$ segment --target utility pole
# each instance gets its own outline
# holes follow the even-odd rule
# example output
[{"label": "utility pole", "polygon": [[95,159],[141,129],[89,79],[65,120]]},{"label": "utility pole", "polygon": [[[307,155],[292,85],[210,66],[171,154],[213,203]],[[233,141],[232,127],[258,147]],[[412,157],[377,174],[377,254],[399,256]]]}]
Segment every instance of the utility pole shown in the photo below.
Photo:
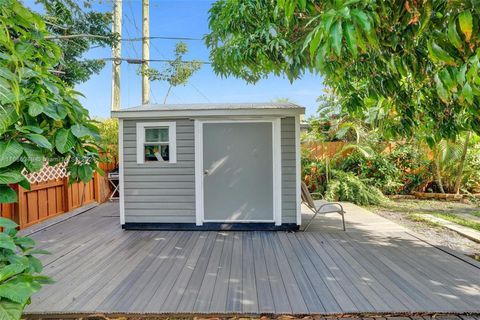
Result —
[{"label": "utility pole", "polygon": [[149,25],[149,0],[142,0],[142,58],[143,62],[142,65],[143,70],[142,75],[142,104],[150,104],[150,84],[149,79],[146,72],[149,68],[150,50],[150,43],[149,36],[150,38]]},{"label": "utility pole", "polygon": [[112,48],[112,85],[111,90],[112,94],[111,101],[111,110],[116,111],[120,109],[120,86],[121,50],[121,44],[122,22],[122,0],[114,0],[113,9],[113,32],[119,35],[118,41]]}]

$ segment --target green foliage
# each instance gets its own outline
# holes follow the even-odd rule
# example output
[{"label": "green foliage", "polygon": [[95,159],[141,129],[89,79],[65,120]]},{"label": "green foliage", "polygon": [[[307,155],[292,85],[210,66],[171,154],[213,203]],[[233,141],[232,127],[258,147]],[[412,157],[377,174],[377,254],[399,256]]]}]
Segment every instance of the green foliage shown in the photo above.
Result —
[{"label": "green foliage", "polygon": [[349,201],[361,205],[371,204],[372,205],[381,203],[386,200],[381,191],[371,184],[371,180],[367,179],[362,179],[358,177],[352,172],[344,172],[335,166],[335,169],[329,171],[329,167],[324,161],[309,158],[307,153],[302,156],[302,176],[310,191],[320,193],[324,195],[325,199],[333,201]]},{"label": "green foliage", "polygon": [[154,81],[165,81],[170,85],[164,99],[165,104],[172,87],[175,87],[181,85],[186,85],[195,72],[201,68],[201,62],[197,61],[183,61],[184,56],[188,51],[186,43],[180,42],[176,44],[175,53],[175,59],[169,62],[163,70],[158,70],[150,68],[144,70],[142,66],[139,72],[140,74],[144,74],[148,76],[149,80]]},{"label": "green foliage", "polygon": [[[47,158],[51,164],[66,161],[69,170],[75,171],[80,167],[88,166],[95,171],[98,156],[96,141],[99,132],[94,122],[89,118],[88,111],[84,109],[76,98],[78,93],[67,87],[65,83],[51,72],[60,62],[62,57],[61,49],[52,41],[47,38],[49,35],[44,22],[41,17],[23,6],[18,0],[0,0],[0,151],[0,173],[3,177],[0,182],[0,202],[16,202],[16,197],[9,185],[17,182],[28,188],[26,179],[19,180],[23,169],[32,172],[40,169]],[[78,176],[74,174],[70,177],[75,180],[90,176]],[[77,130],[80,125],[83,133],[79,135]]]},{"label": "green foliage", "polygon": [[[91,10],[91,0],[82,1],[66,0],[36,0],[43,6],[42,17],[46,24],[47,31],[53,36],[59,37],[55,41],[63,53],[63,58],[55,68],[59,72],[58,75],[65,83],[71,86],[87,81],[93,74],[97,74],[102,70],[105,65],[105,60],[89,59],[85,59],[85,54],[90,50],[92,46],[101,47],[109,47],[117,40],[111,29],[112,16],[110,12],[98,12]],[[79,37],[66,38],[73,35],[84,35]]]},{"label": "green foliage", "polygon": [[300,78],[306,70],[318,71],[323,77],[325,85],[332,87],[339,98],[343,109],[355,117],[370,117],[383,124],[382,129],[387,138],[398,136],[414,136],[420,133],[431,146],[442,138],[454,139],[459,133],[470,130],[480,133],[480,119],[478,111],[480,92],[479,56],[480,52],[478,26],[480,22],[479,10],[475,1],[426,0],[422,2],[398,0],[392,1],[331,1],[297,0],[259,1],[252,0],[240,1],[217,0],[210,9],[209,25],[211,32],[205,37],[215,72],[223,76],[232,75],[253,83],[272,74],[285,74],[291,81]]},{"label": "green foliage", "polygon": [[110,157],[118,158],[118,119],[114,118],[110,118],[108,119],[99,120],[98,127],[99,125],[100,137],[101,137],[100,144],[103,150],[105,150]]},{"label": "green foliage", "polygon": [[362,180],[370,182],[368,184],[380,189],[385,194],[398,194],[402,189],[403,185],[400,179],[401,175],[401,171],[392,163],[388,157],[381,153],[376,153],[371,157],[367,157],[363,154],[359,152],[354,152],[339,160],[337,165],[335,166],[337,170],[353,173]]},{"label": "green foliage", "polygon": [[0,226],[3,230],[0,234],[0,319],[11,320],[16,320],[20,319],[24,309],[30,302],[31,296],[40,289],[43,284],[53,283],[51,279],[45,276],[40,275],[43,268],[40,260],[35,255],[48,253],[41,250],[34,250],[35,243],[31,238],[18,236],[16,228],[18,227],[16,223],[6,218],[0,218]]},{"label": "green foliage", "polygon": [[[434,156],[435,169],[441,180],[437,179],[435,187],[437,189],[442,189],[446,192],[454,192],[454,187],[456,179],[459,173],[459,166],[461,162],[463,149],[464,149],[464,139],[460,138],[456,140],[442,140],[435,145],[432,149]],[[439,187],[441,182],[442,188]],[[468,168],[468,162],[466,167]]]},{"label": "green foliage", "polygon": [[396,145],[392,152],[388,154],[387,159],[392,164],[401,172],[399,179],[402,187],[398,193],[405,194],[409,194],[413,191],[422,191],[427,184],[433,179],[433,167],[431,162],[426,155],[426,147],[420,145],[405,143],[407,144]]},{"label": "green foliage", "polygon": [[332,172],[332,178],[328,183],[325,193],[325,199],[332,201],[346,201],[361,205],[379,205],[387,200],[379,189],[373,186],[367,181],[362,180],[353,174],[336,170]]}]

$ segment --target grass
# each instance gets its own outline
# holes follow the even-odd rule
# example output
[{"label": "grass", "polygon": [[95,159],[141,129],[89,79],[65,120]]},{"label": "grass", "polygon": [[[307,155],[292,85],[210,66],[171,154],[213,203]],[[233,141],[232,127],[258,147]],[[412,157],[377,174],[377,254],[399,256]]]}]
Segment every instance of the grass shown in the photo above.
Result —
[{"label": "grass", "polygon": [[449,221],[475,230],[480,231],[480,223],[460,217],[454,214],[446,213],[432,213],[432,215]]},{"label": "grass", "polygon": [[[379,209],[394,212],[400,214],[410,221],[421,223],[431,227],[440,227],[442,226],[421,216],[425,214],[429,214],[449,221],[465,227],[480,231],[480,222],[468,219],[468,215],[480,217],[480,212],[475,205],[469,204],[464,204],[456,202],[452,202],[429,200],[394,200],[379,206],[371,206]],[[457,214],[463,214],[461,216]]]},{"label": "grass", "polygon": [[471,212],[468,214],[475,216],[476,217],[480,217],[480,211],[474,211],[476,212]]},{"label": "grass", "polygon": [[407,218],[412,221],[422,223],[428,226],[433,227],[442,227],[439,223],[429,220],[421,216],[423,214],[421,213],[408,213]]}]

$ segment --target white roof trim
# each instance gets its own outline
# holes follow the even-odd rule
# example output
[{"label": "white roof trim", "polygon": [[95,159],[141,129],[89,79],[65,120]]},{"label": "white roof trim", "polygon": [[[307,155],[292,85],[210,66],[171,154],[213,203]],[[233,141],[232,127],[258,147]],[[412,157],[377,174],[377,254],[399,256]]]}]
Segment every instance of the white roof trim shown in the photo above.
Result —
[{"label": "white roof trim", "polygon": [[226,116],[293,116],[305,113],[305,108],[296,106],[289,108],[282,107],[278,108],[273,107],[255,108],[243,108],[194,109],[156,109],[154,108],[150,109],[142,107],[143,108],[128,109],[117,111],[112,111],[111,115],[115,118],[146,118],[159,117],[166,118],[183,117]]}]

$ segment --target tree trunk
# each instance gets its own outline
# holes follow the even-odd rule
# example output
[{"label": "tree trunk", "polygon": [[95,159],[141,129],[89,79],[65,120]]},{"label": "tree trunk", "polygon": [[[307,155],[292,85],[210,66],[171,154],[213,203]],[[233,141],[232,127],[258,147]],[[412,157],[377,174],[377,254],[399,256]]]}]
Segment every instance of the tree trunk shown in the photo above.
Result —
[{"label": "tree trunk", "polygon": [[470,132],[467,132],[460,161],[454,186],[454,193],[458,194],[460,193],[460,189],[462,182],[463,174],[468,148],[469,141],[470,137]]},{"label": "tree trunk", "polygon": [[163,104],[166,104],[166,102],[172,88],[172,85],[170,85],[164,98]]},{"label": "tree trunk", "polygon": [[434,152],[435,162],[435,179],[438,186],[440,190],[440,192],[444,194],[445,192],[443,186],[440,167],[440,162],[438,159],[438,145]]}]

